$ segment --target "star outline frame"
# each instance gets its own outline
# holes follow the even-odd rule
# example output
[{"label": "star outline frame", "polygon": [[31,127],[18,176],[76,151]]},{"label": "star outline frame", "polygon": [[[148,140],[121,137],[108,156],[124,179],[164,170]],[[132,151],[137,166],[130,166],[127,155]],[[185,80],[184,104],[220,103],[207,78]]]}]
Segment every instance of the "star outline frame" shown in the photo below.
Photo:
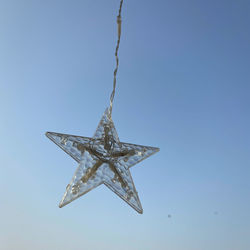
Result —
[{"label": "star outline frame", "polygon": [[[76,161],[80,164],[79,165],[76,170],[71,181],[67,186],[66,191],[58,207],[62,207],[64,206],[102,184],[104,184],[112,191],[116,194],[139,213],[143,213],[143,211],[137,190],[136,190],[132,176],[129,169],[133,166],[147,158],[159,151],[159,148],[129,143],[120,142],[118,135],[113,122],[111,116],[110,117],[108,111],[110,110],[106,109],[99,123],[95,133],[93,137],[87,137],[75,135],[59,133],[55,132],[46,132],[46,136],[51,140],[65,152],[69,155]],[[93,161],[95,161],[92,153],[88,151],[87,147],[84,148],[88,143],[98,140],[102,139],[106,140],[103,136],[103,128],[105,131],[105,126],[110,126],[110,132],[113,140],[115,137],[117,141],[115,142],[119,144],[119,150],[123,147],[127,148],[131,147],[135,151],[136,155],[141,155],[134,159],[134,162],[128,164],[122,156],[118,157],[118,161],[121,166],[125,167],[125,171],[129,181],[127,184],[126,188],[123,187],[122,191],[119,190],[120,186],[114,185],[110,181],[111,179],[105,182],[105,178],[101,178],[98,183],[93,184],[90,183],[90,187],[79,193],[72,198],[71,195],[70,200],[65,198],[70,192],[71,187],[71,194],[73,191],[74,185],[74,178],[77,179],[77,171],[81,171],[81,163],[84,159],[84,154],[87,153],[91,156]],[[111,167],[112,164],[114,168],[119,167],[108,161],[107,162],[102,161],[98,168],[106,164],[107,164],[111,171],[115,174]],[[77,147],[77,151],[75,148],[76,145],[82,145],[83,147],[83,151]],[[65,146],[69,140],[72,144],[71,146]],[[127,156],[127,160],[131,158],[133,156]],[[131,197],[133,198],[132,201],[130,201]],[[92,169],[93,165],[89,168]],[[80,150],[80,156],[78,155]],[[123,164],[119,161],[123,161]]]}]

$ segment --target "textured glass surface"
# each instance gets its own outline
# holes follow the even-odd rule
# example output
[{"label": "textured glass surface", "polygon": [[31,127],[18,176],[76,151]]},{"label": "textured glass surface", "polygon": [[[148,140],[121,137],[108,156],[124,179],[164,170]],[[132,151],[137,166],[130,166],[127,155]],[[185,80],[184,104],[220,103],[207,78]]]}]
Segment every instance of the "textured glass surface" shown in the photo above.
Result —
[{"label": "textured glass surface", "polygon": [[106,109],[93,137],[91,138],[51,132],[46,133],[47,137],[55,143],[78,162],[79,164],[69,185],[67,186],[66,191],[60,203],[59,207],[62,207],[101,184],[104,184],[135,209],[139,213],[143,212],[141,204],[130,173],[129,168],[153,154],[159,151],[159,149],[154,147],[150,147],[120,142],[113,122],[109,114],[109,109]]}]

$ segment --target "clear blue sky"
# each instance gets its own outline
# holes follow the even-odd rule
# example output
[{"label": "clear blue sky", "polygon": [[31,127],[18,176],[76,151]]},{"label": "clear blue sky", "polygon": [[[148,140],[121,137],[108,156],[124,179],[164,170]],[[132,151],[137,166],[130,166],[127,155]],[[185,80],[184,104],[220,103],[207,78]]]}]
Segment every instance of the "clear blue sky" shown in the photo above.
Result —
[{"label": "clear blue sky", "polygon": [[76,162],[45,137],[44,132],[50,131],[87,136],[92,136],[107,105],[112,88],[112,77],[115,64],[114,53],[116,38],[116,17],[119,4],[118,0],[105,1],[101,0],[70,1],[62,0],[0,0],[0,180],[0,248],[4,250],[51,250],[128,250],[250,250],[250,244],[250,111],[250,2],[246,0],[203,1],[199,0],[138,1],[124,0],[122,36],[120,50],[120,66],[113,112],[113,118],[121,141],[160,147],[161,151],[130,169],[144,209],[143,216],[137,213],[103,185],[59,210],[58,204],[77,166]]}]

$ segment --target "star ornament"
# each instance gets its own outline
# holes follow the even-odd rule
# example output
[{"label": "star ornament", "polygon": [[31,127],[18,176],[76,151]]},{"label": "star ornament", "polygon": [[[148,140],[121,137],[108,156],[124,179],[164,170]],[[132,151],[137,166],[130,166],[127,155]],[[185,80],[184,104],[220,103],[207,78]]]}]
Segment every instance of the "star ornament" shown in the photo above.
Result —
[{"label": "star ornament", "polygon": [[104,113],[93,137],[92,138],[51,132],[47,132],[46,136],[50,139],[62,149],[79,163],[79,165],[75,172],[69,185],[67,186],[66,191],[58,207],[63,207],[101,184],[104,184],[126,202],[139,213],[142,213],[143,211],[129,168],[155,153],[159,151],[159,148],[138,145],[120,142],[112,120],[110,110],[106,109]]}]

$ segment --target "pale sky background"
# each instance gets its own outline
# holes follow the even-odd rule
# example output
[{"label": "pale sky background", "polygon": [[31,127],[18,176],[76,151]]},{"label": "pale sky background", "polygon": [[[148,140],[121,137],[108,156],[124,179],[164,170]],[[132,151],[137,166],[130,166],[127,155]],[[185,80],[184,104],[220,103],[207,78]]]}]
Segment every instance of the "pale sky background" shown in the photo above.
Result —
[{"label": "pale sky background", "polygon": [[48,131],[88,136],[92,136],[107,105],[112,88],[113,69],[115,65],[114,52],[116,41],[116,17],[119,5],[119,0],[0,0],[0,196],[0,249],[7,250],[153,250],[250,250],[250,112],[250,0],[214,0],[210,1],[194,0],[150,0],[124,0],[122,36],[120,50],[120,66],[113,112],[113,118],[121,141],[160,147],[161,151],[132,168],[131,172],[144,209],[144,215],[138,214],[122,200],[103,185],[95,189],[60,210],[58,204],[77,166],[76,162],[43,135]]}]

